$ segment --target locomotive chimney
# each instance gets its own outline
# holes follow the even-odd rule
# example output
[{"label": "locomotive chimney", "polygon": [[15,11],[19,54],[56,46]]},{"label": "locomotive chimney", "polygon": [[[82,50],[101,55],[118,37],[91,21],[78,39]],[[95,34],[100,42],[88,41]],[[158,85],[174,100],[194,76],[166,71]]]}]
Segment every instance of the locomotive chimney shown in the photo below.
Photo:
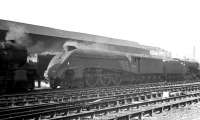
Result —
[{"label": "locomotive chimney", "polygon": [[78,43],[73,41],[68,41],[64,43],[63,47],[65,51],[71,51],[75,49],[77,49],[78,45]]},{"label": "locomotive chimney", "polygon": [[76,49],[76,47],[74,46],[67,46],[67,51],[70,51]]},{"label": "locomotive chimney", "polygon": [[14,43],[16,43],[16,40],[7,40],[7,42]]}]

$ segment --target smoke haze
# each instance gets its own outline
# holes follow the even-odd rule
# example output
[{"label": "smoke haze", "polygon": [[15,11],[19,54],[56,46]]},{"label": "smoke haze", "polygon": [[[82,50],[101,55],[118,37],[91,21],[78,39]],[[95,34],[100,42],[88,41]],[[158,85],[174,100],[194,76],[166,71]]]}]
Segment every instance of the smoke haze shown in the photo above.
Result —
[{"label": "smoke haze", "polygon": [[72,41],[68,41],[63,44],[63,49],[66,50],[67,50],[67,46],[74,46],[79,49],[90,49],[100,51],[111,51],[115,49],[114,47],[103,44],[93,43],[83,42],[85,43],[82,42]]},{"label": "smoke haze", "polygon": [[17,40],[15,41],[19,44],[22,44],[26,46],[30,45],[32,42],[27,33],[28,33],[25,27],[21,25],[17,25],[13,23],[8,22],[7,25],[9,31],[7,32],[5,40]]}]

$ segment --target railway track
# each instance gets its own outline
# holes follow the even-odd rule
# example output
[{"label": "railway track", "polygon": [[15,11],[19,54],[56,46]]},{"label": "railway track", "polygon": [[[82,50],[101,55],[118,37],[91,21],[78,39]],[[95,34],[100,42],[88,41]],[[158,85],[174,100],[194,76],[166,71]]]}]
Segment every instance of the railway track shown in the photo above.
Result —
[{"label": "railway track", "polygon": [[58,90],[47,92],[48,91],[42,92],[36,92],[24,94],[6,95],[0,96],[0,109],[4,109],[6,107],[16,107],[25,106],[38,105],[52,103],[68,102],[85,100],[92,99],[98,99],[102,97],[107,97],[119,95],[125,95],[149,92],[153,92],[165,90],[164,91],[168,90],[175,91],[181,89],[183,92],[184,88],[185,90],[193,88],[198,88],[200,85],[199,83],[187,83],[189,84],[163,85],[158,85],[152,86],[152,85],[140,87],[131,86],[104,88],[93,89],[75,90]]},{"label": "railway track", "polygon": [[[89,104],[94,105],[98,105],[95,103],[101,104],[101,103],[105,104],[106,102],[104,101],[110,102],[108,101],[113,101],[113,100],[121,102],[119,101],[132,98],[136,97],[134,98],[137,99],[145,99],[143,98],[145,94],[145,93],[136,94],[138,95],[134,94],[127,94],[126,96],[120,95],[108,97],[102,97],[98,99],[97,98],[84,100],[78,101],[68,102],[58,103],[54,103],[44,104],[32,106],[27,106],[14,108],[10,108],[4,109],[0,111],[0,118],[8,118],[6,117],[17,115],[17,116],[21,114],[22,115],[32,112],[36,113],[35,112],[35,110],[37,111],[38,109],[42,111],[48,109],[49,111],[52,107],[52,110],[60,109],[61,108],[66,108],[66,106],[69,110],[70,111],[76,110],[78,111],[84,107]],[[154,93],[150,93],[150,91],[148,95],[155,97],[159,96],[160,98],[161,96],[160,92],[159,94],[158,92],[157,95]],[[74,107],[75,106],[77,107]]]},{"label": "railway track", "polygon": [[[48,108],[43,107],[45,108],[40,107],[40,109],[32,109],[28,111],[24,111],[13,113],[3,114],[2,116],[2,111],[0,117],[3,120],[29,119],[38,120],[44,119],[61,120],[82,119],[87,118],[92,119],[97,118],[105,120],[105,119],[109,119],[111,120],[117,118],[121,119],[125,117],[130,117],[129,114],[134,115],[137,117],[138,114],[142,112],[147,112],[144,114],[152,114],[150,110],[155,110],[160,108],[165,102],[164,106],[169,106],[175,104],[181,103],[187,101],[195,100],[199,100],[200,92],[198,91],[194,91],[196,92],[191,92],[185,95],[183,95],[162,99],[161,97],[157,97],[152,99],[151,97],[143,100],[137,100],[133,97],[125,98],[117,98],[103,99],[100,101],[89,103],[82,105],[73,106],[67,105],[58,106],[56,105],[52,106],[48,106]],[[123,113],[124,110],[127,113]],[[134,113],[133,111],[134,108]]]},{"label": "railway track", "polygon": [[[175,91],[180,90],[184,91],[199,90],[199,85],[197,84],[191,84],[189,85],[184,84],[180,85],[174,85],[170,87],[172,88],[166,87],[161,88],[163,89],[156,89],[150,90],[150,88],[142,90],[149,90],[147,91],[143,91],[131,93],[122,94],[110,96],[100,96],[92,98],[82,99],[72,101],[68,101],[54,102],[55,101],[33,105],[30,105],[18,107],[7,107],[3,109],[1,109],[0,115],[0,119],[14,119],[12,120],[19,119],[41,119],[42,117],[46,118],[44,117],[55,118],[52,116],[58,116],[58,113],[62,115],[66,113],[66,110],[69,113],[73,113],[77,115],[81,112],[93,109],[100,108],[105,108],[109,106],[121,105],[125,104],[130,103],[133,101],[145,100],[145,98],[154,98],[158,97],[158,98],[162,96],[159,92],[161,90],[166,91]],[[72,116],[68,119],[72,119],[76,116]],[[158,90],[157,92],[154,90]],[[157,95],[154,94],[156,93]]]},{"label": "railway track", "polygon": [[[194,93],[196,94],[191,94],[186,96],[182,96],[170,98],[159,100],[145,102],[140,104],[142,106],[138,107],[137,105],[136,110],[134,105],[130,105],[124,106],[117,108],[117,111],[121,111],[120,112],[112,114],[104,114],[104,116],[102,117],[97,118],[97,119],[102,120],[126,120],[135,119],[142,120],[142,117],[146,115],[151,116],[154,114],[162,113],[162,112],[167,110],[168,111],[175,108],[185,107],[186,105],[190,105],[190,104],[199,102],[200,100],[200,94],[198,93]],[[60,120],[63,118],[59,117],[61,118],[59,118],[55,120]],[[156,103],[157,104],[152,104],[152,103]],[[111,107],[111,111],[113,110]],[[115,110],[116,112],[116,109]]]}]

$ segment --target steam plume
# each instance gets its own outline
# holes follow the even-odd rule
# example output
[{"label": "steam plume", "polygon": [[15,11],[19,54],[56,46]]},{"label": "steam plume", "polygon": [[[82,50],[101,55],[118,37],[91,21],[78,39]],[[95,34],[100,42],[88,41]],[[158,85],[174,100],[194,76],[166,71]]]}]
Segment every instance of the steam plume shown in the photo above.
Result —
[{"label": "steam plume", "polygon": [[80,43],[73,41],[68,41],[64,43],[63,46],[63,48],[66,52],[68,50],[67,47],[68,46],[73,46],[77,48],[80,48]]},{"label": "steam plume", "polygon": [[81,42],[72,41],[68,41],[63,44],[63,48],[66,52],[67,49],[67,46],[73,46],[79,49],[89,49],[101,51],[111,51],[115,49],[115,48],[112,47],[104,44],[92,43],[91,43],[83,42],[85,43]]},{"label": "steam plume", "polygon": [[7,24],[9,32],[8,30],[8,32],[6,36],[5,40],[17,40],[15,41],[19,44],[27,45],[31,43],[31,41],[27,34],[27,31],[25,27],[21,25],[16,25],[18,24],[8,22]]}]

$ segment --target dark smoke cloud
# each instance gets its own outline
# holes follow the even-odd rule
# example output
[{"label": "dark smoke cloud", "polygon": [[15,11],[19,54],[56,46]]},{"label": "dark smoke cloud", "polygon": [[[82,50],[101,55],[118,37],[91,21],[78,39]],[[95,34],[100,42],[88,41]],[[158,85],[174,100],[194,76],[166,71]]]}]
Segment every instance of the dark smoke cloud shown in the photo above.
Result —
[{"label": "dark smoke cloud", "polygon": [[[17,43],[26,46],[29,52],[30,53],[35,54],[33,53],[42,54],[51,53],[55,54],[57,52],[62,50],[62,48],[61,48],[64,42],[63,41],[51,40],[47,40],[49,39],[43,36],[40,37],[36,35],[29,34],[29,31],[27,30],[25,25],[13,23],[11,22],[7,22],[8,31],[6,35],[5,40],[16,40]],[[35,37],[36,36],[38,37]]]}]

